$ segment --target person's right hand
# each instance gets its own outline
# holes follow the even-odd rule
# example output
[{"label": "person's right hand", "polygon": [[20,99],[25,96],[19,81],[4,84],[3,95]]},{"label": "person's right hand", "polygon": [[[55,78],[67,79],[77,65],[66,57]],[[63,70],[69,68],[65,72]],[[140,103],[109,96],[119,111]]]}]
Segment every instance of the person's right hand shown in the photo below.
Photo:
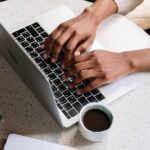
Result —
[{"label": "person's right hand", "polygon": [[75,55],[79,55],[79,54],[84,52],[92,43],[95,37],[95,35],[98,24],[96,21],[96,19],[88,8],[82,13],[82,14],[76,17],[61,24],[51,33],[42,46],[44,49],[45,47],[45,52],[43,56],[46,60],[49,54],[50,55],[52,64],[53,63],[55,63],[59,55],[60,51],[61,51],[63,47],[65,51],[65,56],[63,62],[64,66],[67,61],[68,61]]}]

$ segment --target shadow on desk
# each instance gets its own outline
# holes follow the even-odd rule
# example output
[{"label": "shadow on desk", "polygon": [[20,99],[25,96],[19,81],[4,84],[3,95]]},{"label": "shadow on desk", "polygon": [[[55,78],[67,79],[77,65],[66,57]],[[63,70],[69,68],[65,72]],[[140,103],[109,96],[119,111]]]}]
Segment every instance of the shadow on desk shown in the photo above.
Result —
[{"label": "shadow on desk", "polygon": [[4,112],[4,123],[0,124],[0,148],[1,146],[3,141],[7,138],[8,134],[13,133],[24,135],[41,139],[47,139],[53,142],[58,142],[58,134],[59,136],[61,130],[54,120],[52,119],[50,115],[28,88],[25,84],[4,59],[1,55],[0,57],[0,111]]}]

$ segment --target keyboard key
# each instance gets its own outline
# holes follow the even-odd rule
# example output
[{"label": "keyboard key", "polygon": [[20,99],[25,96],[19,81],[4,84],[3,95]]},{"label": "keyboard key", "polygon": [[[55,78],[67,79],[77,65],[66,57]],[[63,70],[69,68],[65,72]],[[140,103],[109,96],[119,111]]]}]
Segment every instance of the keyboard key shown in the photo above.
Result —
[{"label": "keyboard key", "polygon": [[47,75],[52,72],[50,68],[49,67],[43,70]]},{"label": "keyboard key", "polygon": [[39,23],[36,22],[31,25],[35,28],[36,28],[40,27]]},{"label": "keyboard key", "polygon": [[18,31],[20,33],[24,33],[26,31],[25,28],[23,28]]},{"label": "keyboard key", "polygon": [[43,40],[43,38],[39,36],[35,38],[38,43],[41,43]]},{"label": "keyboard key", "polygon": [[58,103],[57,105],[61,111],[63,108],[59,103]]},{"label": "keyboard key", "polygon": [[57,92],[54,92],[54,96],[57,98],[61,97],[62,95],[59,91],[55,91]]},{"label": "keyboard key", "polygon": [[41,69],[43,69],[47,67],[47,65],[43,62],[42,61],[39,65]]},{"label": "keyboard key", "polygon": [[23,29],[21,29],[13,33],[12,33],[14,37],[17,37],[21,35],[21,33],[25,32],[26,31],[23,27]]},{"label": "keyboard key", "polygon": [[63,72],[58,68],[54,70],[54,73],[57,75],[59,75]]},{"label": "keyboard key", "polygon": [[[45,61],[48,65],[51,65],[51,61],[49,56]],[[51,67],[51,69],[52,69],[52,68]]]},{"label": "keyboard key", "polygon": [[96,97],[98,101],[100,101],[105,98],[100,92],[99,94],[94,97]]},{"label": "keyboard key", "polygon": [[68,90],[72,93],[76,91],[76,90],[75,86],[74,88],[70,88],[72,89],[68,88]]},{"label": "keyboard key", "polygon": [[36,29],[38,33],[40,33],[44,32],[44,29],[41,27],[40,27]]},{"label": "keyboard key", "polygon": [[57,68],[58,66],[55,64],[51,64],[50,62],[50,68],[53,70]]},{"label": "keyboard key", "polygon": [[24,40],[25,39],[21,36],[17,37],[19,38],[16,38],[18,42],[23,42]]},{"label": "keyboard key", "polygon": [[97,94],[101,92],[97,89],[95,89],[91,91],[95,96]]},{"label": "keyboard key", "polygon": [[37,37],[38,35],[37,31],[30,25],[26,27],[27,31],[34,37]]},{"label": "keyboard key", "polygon": [[33,42],[32,44],[31,42],[31,46],[34,48],[37,48],[39,46],[37,42]]},{"label": "keyboard key", "polygon": [[17,37],[21,35],[17,30],[16,32],[12,33],[14,37]]},{"label": "keyboard key", "polygon": [[39,47],[35,49],[38,54],[39,52],[39,54],[45,51],[43,50],[45,49],[43,49]]},{"label": "keyboard key", "polygon": [[67,101],[65,97],[60,97],[58,100],[59,103],[61,104],[65,104]]},{"label": "keyboard key", "polygon": [[61,84],[61,82],[58,78],[54,80],[53,79],[53,83],[57,86]]},{"label": "keyboard key", "polygon": [[30,44],[31,43],[35,41],[32,37],[28,37],[27,40]]},{"label": "keyboard key", "polygon": [[29,53],[33,51],[33,48],[30,46],[26,47],[25,50]]},{"label": "keyboard key", "polygon": [[72,94],[76,97],[74,98],[78,98],[82,96],[80,95],[79,95],[75,92]]},{"label": "keyboard key", "polygon": [[63,84],[62,84],[58,86],[58,88],[61,92],[67,89],[66,88]]},{"label": "keyboard key", "polygon": [[68,85],[70,82],[70,81],[71,80],[67,79],[64,81],[63,82],[67,87]]},{"label": "keyboard key", "polygon": [[89,102],[98,102],[94,96],[91,96],[87,98]]},{"label": "keyboard key", "polygon": [[78,100],[83,106],[89,103],[86,99],[85,97],[80,97]]},{"label": "keyboard key", "polygon": [[49,35],[45,32],[44,32],[40,35],[44,38],[47,38],[48,36]]},{"label": "keyboard key", "polygon": [[67,90],[63,92],[63,95],[66,97],[68,97],[72,94]]},{"label": "keyboard key", "polygon": [[72,118],[73,117],[76,115],[77,115],[77,113],[75,109],[73,108],[68,111],[68,112]]},{"label": "keyboard key", "polygon": [[54,93],[57,89],[56,87],[57,86],[53,85],[51,87]]},{"label": "keyboard key", "polygon": [[53,73],[49,74],[48,77],[52,80],[54,80],[56,77],[57,76]]},{"label": "keyboard key", "polygon": [[64,109],[68,111],[69,110],[73,107],[68,103],[67,103],[63,105]]},{"label": "keyboard key", "polygon": [[30,56],[33,58],[37,57],[39,55],[34,51],[30,53]]},{"label": "keyboard key", "polygon": [[41,63],[43,60],[39,57],[38,57],[34,59],[37,64]]},{"label": "keyboard key", "polygon": [[64,110],[62,110],[63,114],[69,119],[71,118],[69,114]]},{"label": "keyboard key", "polygon": [[77,112],[81,112],[80,111],[82,107],[79,102],[75,102],[77,103],[72,104],[73,106],[77,111]]},{"label": "keyboard key", "polygon": [[23,41],[21,44],[24,48],[30,45],[28,43],[27,41]]},{"label": "keyboard key", "polygon": [[84,88],[84,85],[81,83],[77,85],[78,90],[79,89]]},{"label": "keyboard key", "polygon": [[67,98],[68,100],[71,104],[76,102],[77,101],[74,96],[71,96]]},{"label": "keyboard key", "polygon": [[24,38],[26,38],[30,36],[31,35],[27,32],[25,32],[22,34]]},{"label": "keyboard key", "polygon": [[87,92],[89,93],[85,93],[84,96],[87,97],[91,96],[92,95],[91,92]]}]

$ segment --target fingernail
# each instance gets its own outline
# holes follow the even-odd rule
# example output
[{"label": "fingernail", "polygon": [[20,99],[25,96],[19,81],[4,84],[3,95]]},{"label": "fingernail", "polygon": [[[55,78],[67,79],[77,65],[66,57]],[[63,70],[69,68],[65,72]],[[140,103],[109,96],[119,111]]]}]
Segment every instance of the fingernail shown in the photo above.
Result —
[{"label": "fingernail", "polygon": [[73,54],[76,56],[80,55],[81,53],[78,51],[77,51]]},{"label": "fingernail", "polygon": [[53,56],[51,59],[51,63],[55,63],[56,60]]},{"label": "fingernail", "polygon": [[44,44],[43,44],[40,46],[43,50],[45,48]]},{"label": "fingernail", "polygon": [[44,59],[47,59],[48,57],[47,53],[44,53],[43,56]]},{"label": "fingernail", "polygon": [[79,95],[83,94],[78,90],[77,93]]}]

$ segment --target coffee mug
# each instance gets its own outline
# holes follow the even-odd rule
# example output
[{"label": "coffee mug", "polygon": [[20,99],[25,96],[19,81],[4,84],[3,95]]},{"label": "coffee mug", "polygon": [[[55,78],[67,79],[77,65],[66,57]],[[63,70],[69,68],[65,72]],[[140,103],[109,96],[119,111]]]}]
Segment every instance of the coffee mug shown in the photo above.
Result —
[{"label": "coffee mug", "polygon": [[79,130],[82,136],[86,139],[93,142],[97,142],[101,141],[104,136],[107,135],[111,128],[113,121],[113,116],[110,110],[105,106],[101,104],[97,103],[91,103],[86,105],[85,105],[81,110],[79,114]]}]

